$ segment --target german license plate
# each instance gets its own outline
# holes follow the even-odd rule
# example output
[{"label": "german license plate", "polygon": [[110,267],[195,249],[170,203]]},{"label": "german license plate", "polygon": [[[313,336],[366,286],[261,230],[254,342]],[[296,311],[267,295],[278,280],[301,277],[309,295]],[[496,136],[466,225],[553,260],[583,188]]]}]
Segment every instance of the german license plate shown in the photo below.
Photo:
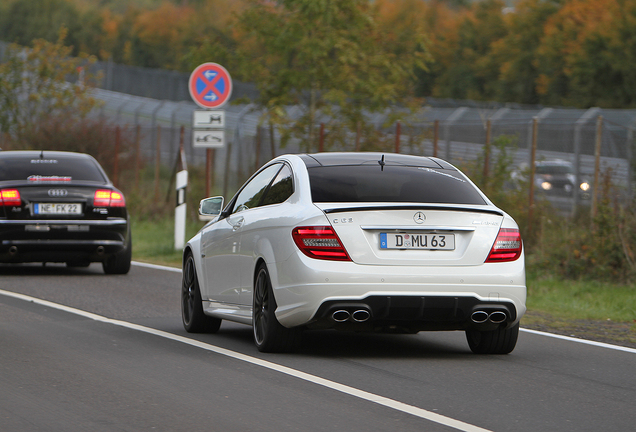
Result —
[{"label": "german license plate", "polygon": [[454,234],[444,233],[445,234],[435,233],[380,233],[380,249],[409,249],[432,250],[455,250],[455,238]]},{"label": "german license plate", "polygon": [[39,215],[81,215],[81,203],[34,203],[34,214]]}]

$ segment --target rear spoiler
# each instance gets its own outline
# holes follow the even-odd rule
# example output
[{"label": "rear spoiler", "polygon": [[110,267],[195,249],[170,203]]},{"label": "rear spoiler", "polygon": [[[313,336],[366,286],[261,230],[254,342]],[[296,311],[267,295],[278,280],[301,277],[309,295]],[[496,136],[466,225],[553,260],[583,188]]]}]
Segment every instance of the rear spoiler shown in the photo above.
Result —
[{"label": "rear spoiler", "polygon": [[492,214],[500,216],[504,216],[504,212],[500,210],[492,208],[457,206],[431,205],[424,204],[416,205],[396,205],[384,204],[360,206],[337,206],[337,203],[331,204],[332,203],[316,204],[319,208],[327,214],[355,211],[391,210],[422,210],[457,211],[475,213],[481,213]]}]

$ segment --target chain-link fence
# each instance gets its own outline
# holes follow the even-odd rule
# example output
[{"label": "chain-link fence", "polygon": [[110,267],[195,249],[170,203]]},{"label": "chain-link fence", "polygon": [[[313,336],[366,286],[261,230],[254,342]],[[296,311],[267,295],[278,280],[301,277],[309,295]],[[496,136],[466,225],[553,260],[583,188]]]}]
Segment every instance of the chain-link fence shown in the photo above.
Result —
[{"label": "chain-link fence", "polygon": [[[614,183],[631,197],[633,190],[633,132],[636,127],[636,110],[608,110],[593,108],[587,110],[546,108],[525,109],[499,108],[439,108],[427,107],[400,124],[388,124],[386,115],[373,115],[368,118],[389,144],[383,151],[388,151],[440,157],[458,165],[477,160],[478,156],[483,154],[485,144],[505,136],[516,168],[529,167],[533,140],[533,121],[537,120],[535,161],[561,160],[571,164],[578,179],[594,178],[596,145],[600,136],[600,171],[611,170]],[[198,108],[194,103],[186,101],[177,102],[151,99],[97,89],[96,94],[104,103],[97,113],[118,125],[141,128],[140,148],[143,156],[147,161],[156,161],[157,156],[162,163],[172,166],[178,152],[181,126],[184,126],[184,142],[189,164],[204,165],[206,160],[206,150],[192,146],[192,112]],[[215,184],[224,184],[224,190],[234,191],[258,167],[276,155],[306,151],[319,151],[320,136],[311,147],[305,142],[291,141],[282,149],[278,132],[262,122],[265,114],[253,105],[230,105],[225,108],[226,116],[226,147],[215,150],[214,166]],[[324,145],[323,150],[356,150],[356,131],[349,131],[350,143],[333,148]],[[322,129],[327,136],[330,132],[328,126]],[[357,148],[364,150],[364,143],[358,143]]]},{"label": "chain-link fence", "polygon": [[[577,180],[595,177],[595,149],[600,142],[600,171],[611,170],[614,183],[629,197],[633,197],[634,133],[636,126],[636,110],[579,109],[551,108],[484,102],[427,99],[427,105],[415,114],[406,116],[400,125],[387,122],[387,115],[375,114],[367,116],[370,122],[388,144],[381,150],[424,155],[436,155],[458,165],[475,160],[484,152],[484,145],[505,135],[511,146],[515,168],[532,165],[530,158],[533,138],[536,138],[536,160],[562,160],[572,165]],[[94,68],[103,72],[102,89],[96,90],[96,95],[104,104],[94,114],[120,126],[138,129],[141,155],[146,160],[172,166],[177,155],[182,125],[188,162],[197,165],[205,165],[207,150],[192,147],[192,112],[198,107],[191,101],[187,86],[189,74],[120,65],[99,61]],[[332,145],[321,136],[312,143],[291,141],[282,149],[279,132],[262,123],[263,113],[251,105],[228,105],[226,109],[226,147],[215,150],[214,167],[214,184],[223,184],[224,191],[234,192],[256,167],[276,155],[303,151],[368,150],[355,131],[349,131],[344,144]],[[252,84],[234,83],[233,99],[240,97],[255,98],[258,93]],[[320,119],[326,126],[315,125],[315,129],[330,135],[331,119]],[[0,42],[0,62],[7,45]],[[561,207],[574,206],[576,200],[572,199]],[[533,137],[534,118],[539,122]],[[292,107],[288,111],[293,115],[299,108]]]}]

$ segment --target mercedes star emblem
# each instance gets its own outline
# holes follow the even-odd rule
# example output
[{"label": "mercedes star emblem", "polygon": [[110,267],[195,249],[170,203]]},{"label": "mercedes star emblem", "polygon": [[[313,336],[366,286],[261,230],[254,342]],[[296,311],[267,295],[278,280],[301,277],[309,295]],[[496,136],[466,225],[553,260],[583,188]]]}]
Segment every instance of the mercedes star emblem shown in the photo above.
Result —
[{"label": "mercedes star emblem", "polygon": [[426,216],[421,212],[417,212],[414,216],[414,221],[418,224],[422,224],[426,220]]}]

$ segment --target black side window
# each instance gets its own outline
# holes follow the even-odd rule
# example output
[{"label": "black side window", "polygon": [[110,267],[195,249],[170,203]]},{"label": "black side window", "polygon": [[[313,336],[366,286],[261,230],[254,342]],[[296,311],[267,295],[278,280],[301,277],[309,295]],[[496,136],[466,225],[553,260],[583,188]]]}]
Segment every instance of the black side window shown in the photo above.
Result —
[{"label": "black side window", "polygon": [[274,164],[264,169],[251,180],[247,183],[238,195],[233,208],[232,213],[235,213],[252,208],[258,207],[267,189],[275,175],[278,173],[282,166],[282,164]]},{"label": "black side window", "polygon": [[284,165],[267,192],[267,193],[261,205],[268,205],[281,203],[287,200],[292,195],[293,191],[292,172],[288,165]]}]

